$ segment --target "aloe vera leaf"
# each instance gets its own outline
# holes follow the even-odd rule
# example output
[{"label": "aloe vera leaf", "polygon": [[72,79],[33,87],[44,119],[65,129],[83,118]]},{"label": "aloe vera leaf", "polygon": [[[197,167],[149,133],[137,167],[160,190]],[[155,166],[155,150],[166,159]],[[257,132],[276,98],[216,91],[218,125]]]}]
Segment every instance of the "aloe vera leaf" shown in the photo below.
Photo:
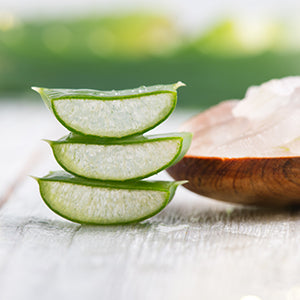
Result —
[{"label": "aloe vera leaf", "polygon": [[175,84],[165,85],[160,85],[117,91],[102,91],[87,89],[55,89],[39,88],[33,87],[33,89],[39,93],[47,106],[54,114],[58,121],[64,126],[71,131],[79,134],[111,138],[117,137],[117,138],[141,134],[155,127],[166,119],[172,112],[176,106],[177,98],[177,89],[184,85],[181,81]]},{"label": "aloe vera leaf", "polygon": [[36,178],[39,184],[40,192],[45,203],[52,211],[65,218],[72,221],[84,224],[95,224],[99,225],[118,224],[123,224],[137,222],[151,217],[161,211],[172,199],[178,185],[185,183],[187,181],[140,181],[129,183],[112,183],[75,177],[62,171],[58,171],[41,178]]},{"label": "aloe vera leaf", "polygon": [[145,178],[157,173],[169,167],[179,161],[187,151],[191,143],[192,133],[174,133],[159,135],[143,136],[111,140],[107,139],[92,138],[84,137],[72,134],[57,141],[48,141],[52,148],[55,157],[58,163],[67,171],[75,175],[93,179],[118,181],[135,180]]}]

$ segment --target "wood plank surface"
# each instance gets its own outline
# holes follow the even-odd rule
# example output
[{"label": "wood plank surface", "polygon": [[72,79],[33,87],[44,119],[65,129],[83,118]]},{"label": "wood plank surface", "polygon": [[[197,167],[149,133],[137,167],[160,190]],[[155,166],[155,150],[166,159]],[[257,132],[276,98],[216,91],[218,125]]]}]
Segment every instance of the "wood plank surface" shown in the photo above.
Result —
[{"label": "wood plank surface", "polygon": [[41,159],[42,150],[48,146],[40,142],[44,135],[52,137],[57,137],[67,132],[66,130],[59,126],[55,126],[56,121],[47,110],[44,105],[40,104],[27,103],[12,101],[1,102],[0,103],[0,137],[1,143],[0,154],[0,205],[6,201],[15,185],[25,176],[28,169],[34,164]]},{"label": "wood plank surface", "polygon": [[[48,209],[39,196],[37,184],[25,175],[13,189],[8,200],[0,211],[0,300],[27,299],[68,299],[72,300],[83,299],[188,299],[263,300],[300,299],[300,212],[296,210],[265,210],[226,204],[198,196],[180,188],[171,204],[158,215],[144,222],[128,226],[82,226],[65,220],[57,216]],[[37,175],[41,175],[58,168],[52,156],[49,148],[46,146],[38,151],[42,157],[32,164],[26,172]],[[158,128],[157,132],[170,131],[177,127],[190,114],[177,112],[167,123]],[[41,143],[40,138],[50,138],[44,127],[31,135],[26,131],[37,126],[33,124],[22,131],[22,135],[31,136],[31,141]],[[48,112],[40,108],[32,108],[31,120],[42,123],[51,118]],[[29,156],[25,156],[16,163],[14,176],[9,178],[15,178]],[[3,158],[2,180],[6,180],[3,171],[10,166]],[[7,152],[10,159],[19,152],[12,147],[12,151]],[[163,172],[157,178],[167,178],[167,174]],[[2,192],[11,179],[2,184]],[[17,129],[13,132],[17,137],[20,133]]]}]

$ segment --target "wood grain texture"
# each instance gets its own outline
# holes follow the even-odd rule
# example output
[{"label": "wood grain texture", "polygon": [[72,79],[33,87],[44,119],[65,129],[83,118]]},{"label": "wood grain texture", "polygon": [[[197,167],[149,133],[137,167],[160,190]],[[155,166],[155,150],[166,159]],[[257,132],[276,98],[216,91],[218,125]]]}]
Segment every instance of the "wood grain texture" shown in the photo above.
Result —
[{"label": "wood grain texture", "polygon": [[66,221],[50,212],[40,198],[35,182],[26,179],[3,209],[0,216],[1,235],[0,298],[9,300],[14,299],[139,299],[240,299],[247,295],[255,295],[263,299],[284,299],[300,282],[300,234],[298,229],[300,225],[300,211],[286,210],[269,210],[253,209],[217,203],[194,195],[181,189],[171,204],[159,215],[145,222],[128,226],[82,226]]},{"label": "wood grain texture", "polygon": [[59,126],[53,126],[57,123],[54,119],[43,105],[20,103],[7,101],[3,103],[1,99],[0,112],[0,138],[1,142],[0,155],[0,206],[7,201],[11,193],[27,174],[31,166],[41,159],[41,152],[46,146],[41,141],[44,135],[54,136],[58,137],[66,131]]},{"label": "wood grain texture", "polygon": [[185,156],[183,160],[168,169],[169,174],[178,181],[184,179],[190,181],[184,186],[192,191],[204,196],[228,202],[246,204],[268,206],[279,206],[300,205],[300,157],[260,158],[224,158],[202,157]]},{"label": "wood grain texture", "polygon": [[[65,220],[57,216],[46,207],[39,195],[36,181],[24,176],[12,192],[9,200],[0,211],[0,300],[47,300],[54,299],[75,300],[80,299],[99,300],[155,299],[170,300],[176,299],[245,300],[247,295],[256,295],[261,300],[299,299],[300,283],[300,211],[291,209],[271,210],[245,207],[218,202],[202,197],[180,188],[172,202],[163,212],[149,220],[128,226],[82,226]],[[50,149],[46,146],[42,150],[42,159],[30,167],[29,174],[41,175],[58,167],[51,155]],[[175,115],[162,131],[173,129],[182,122],[182,115]],[[170,179],[166,173],[162,173],[155,178]],[[42,137],[49,138],[43,133]]]}]

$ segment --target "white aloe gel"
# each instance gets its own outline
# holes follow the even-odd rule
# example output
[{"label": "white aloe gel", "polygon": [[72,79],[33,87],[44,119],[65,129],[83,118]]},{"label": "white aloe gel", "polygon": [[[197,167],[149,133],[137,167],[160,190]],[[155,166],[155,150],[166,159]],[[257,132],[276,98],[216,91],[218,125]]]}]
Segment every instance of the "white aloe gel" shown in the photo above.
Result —
[{"label": "white aloe gel", "polygon": [[[211,144],[201,147],[200,145],[197,150],[199,155],[204,156],[227,157],[265,157],[296,156],[300,155],[300,77],[288,77],[281,79],[275,79],[267,82],[259,86],[249,88],[244,99],[237,101],[232,110],[230,120],[219,126],[210,130],[210,135],[214,135],[215,139],[210,139]],[[205,134],[203,134],[203,142],[205,139]],[[199,137],[199,144],[202,137]]]},{"label": "white aloe gel", "polygon": [[172,141],[164,141],[149,143],[126,146],[127,145],[113,145],[109,147],[102,145],[62,144],[57,146],[59,154],[57,154],[57,157],[63,157],[66,167],[71,171],[75,168],[75,172],[82,172],[84,177],[106,180],[125,180],[131,177],[139,177],[158,169],[167,164],[176,154],[179,150],[180,144],[179,140]]},{"label": "white aloe gel", "polygon": [[[133,132],[137,132],[146,128],[151,124],[155,124],[167,115],[173,102],[172,94],[160,94],[159,97],[156,95],[152,95],[134,98],[129,101],[123,100],[99,101],[84,99],[67,99],[55,101],[54,106],[55,110],[62,120],[63,120],[73,128],[80,132],[84,132],[87,134],[102,136],[125,136]],[[100,113],[107,117],[99,118]]]}]

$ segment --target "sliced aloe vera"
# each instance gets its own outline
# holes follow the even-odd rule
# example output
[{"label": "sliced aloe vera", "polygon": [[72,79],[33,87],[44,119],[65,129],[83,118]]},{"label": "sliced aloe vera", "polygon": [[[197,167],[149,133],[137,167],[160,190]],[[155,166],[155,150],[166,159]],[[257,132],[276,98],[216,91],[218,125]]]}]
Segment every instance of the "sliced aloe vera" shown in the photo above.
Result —
[{"label": "sliced aloe vera", "polygon": [[103,139],[92,137],[88,137],[72,134],[57,141],[48,141],[52,148],[55,157],[58,163],[67,171],[73,174],[87,178],[104,180],[119,181],[142,179],[163,170],[181,160],[184,155],[190,146],[192,137],[191,133],[173,133],[171,134],[142,136],[118,139]]},{"label": "sliced aloe vera", "polygon": [[39,88],[33,87],[33,89],[39,93],[47,106],[54,114],[59,122],[64,126],[71,131],[85,135],[89,135],[103,137],[124,137],[143,133],[158,125],[168,117],[175,108],[177,99],[177,88],[185,84],[179,82],[171,85],[159,85],[148,87],[141,87],[136,89],[117,91],[102,91],[87,89],[55,89]]},{"label": "sliced aloe vera", "polygon": [[53,172],[42,178],[37,178],[39,185],[41,195],[47,206],[56,213],[65,218],[75,222],[89,224],[121,224],[140,221],[148,218],[158,213],[169,203],[173,196],[178,185],[187,181],[176,182],[160,181],[141,181],[129,183],[110,183],[99,181],[79,178],[61,171],[57,172]]}]

